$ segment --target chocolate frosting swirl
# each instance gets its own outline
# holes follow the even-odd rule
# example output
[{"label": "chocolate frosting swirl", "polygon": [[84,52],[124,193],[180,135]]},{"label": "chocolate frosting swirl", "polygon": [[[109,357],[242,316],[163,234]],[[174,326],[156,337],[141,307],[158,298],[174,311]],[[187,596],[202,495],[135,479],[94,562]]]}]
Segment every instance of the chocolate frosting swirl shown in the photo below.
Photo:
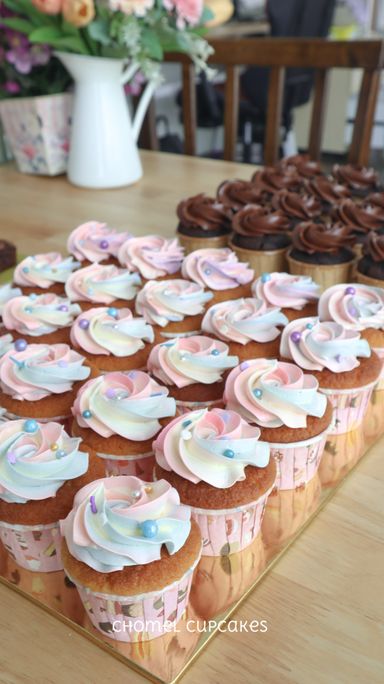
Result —
[{"label": "chocolate frosting swirl", "polygon": [[316,176],[322,176],[322,171],[320,165],[317,161],[311,159],[308,154],[298,154],[282,159],[279,164],[279,168],[285,171],[288,170],[295,169],[299,176],[306,178],[313,178]]},{"label": "chocolate frosting swirl", "polygon": [[363,252],[364,256],[369,258],[375,262],[384,262],[384,235],[381,235],[373,231],[371,231],[364,242],[363,248]]},{"label": "chocolate frosting swirl", "polygon": [[203,193],[196,195],[181,201],[177,207],[177,215],[179,219],[178,231],[184,234],[195,236],[211,237],[224,234],[229,233],[231,229],[231,223],[232,213],[230,209],[215,199],[210,197]]},{"label": "chocolate frosting swirl", "polygon": [[264,167],[264,168],[255,172],[252,177],[252,182],[258,190],[273,194],[282,189],[285,188],[292,191],[296,191],[300,189],[302,182],[295,168],[291,168],[284,171],[275,167]]},{"label": "chocolate frosting swirl", "polygon": [[292,232],[292,242],[293,248],[309,254],[322,253],[335,253],[339,250],[354,245],[355,239],[351,227],[340,224],[334,224],[330,225],[308,222],[304,222],[297,225]]},{"label": "chocolate frosting swirl", "polygon": [[346,198],[350,198],[350,192],[347,187],[325,176],[318,176],[307,182],[306,187],[308,192],[323,202],[330,204],[332,204]]},{"label": "chocolate frosting swirl", "polygon": [[342,223],[353,227],[356,232],[364,232],[371,230],[377,230],[384,227],[384,205],[382,208],[367,203],[362,206],[357,205],[352,199],[345,199],[337,206],[334,213],[336,218]]},{"label": "chocolate frosting swirl", "polygon": [[233,240],[234,244],[251,249],[275,249],[284,247],[290,244],[290,239],[289,231],[290,227],[290,221],[280,212],[269,212],[266,208],[250,204],[237,212],[233,219],[232,226],[235,234]]},{"label": "chocolate frosting swirl", "polygon": [[379,178],[377,173],[374,169],[352,164],[340,165],[335,164],[332,171],[334,177],[341,183],[354,190],[366,191],[377,187]]},{"label": "chocolate frosting swirl", "polygon": [[303,195],[285,190],[280,190],[272,199],[272,205],[275,209],[279,210],[292,219],[306,220],[320,216],[322,209],[321,202],[315,197],[311,195]]},{"label": "chocolate frosting swirl", "polygon": [[376,192],[378,193],[373,193],[369,195],[366,199],[366,203],[372,206],[378,207],[384,211],[384,192]]},{"label": "chocolate frosting swirl", "polygon": [[262,200],[263,196],[263,191],[255,186],[255,184],[249,181],[234,179],[236,180],[227,180],[222,182],[217,189],[217,200],[226,207],[229,207],[233,210],[237,210],[248,204],[255,204]]}]

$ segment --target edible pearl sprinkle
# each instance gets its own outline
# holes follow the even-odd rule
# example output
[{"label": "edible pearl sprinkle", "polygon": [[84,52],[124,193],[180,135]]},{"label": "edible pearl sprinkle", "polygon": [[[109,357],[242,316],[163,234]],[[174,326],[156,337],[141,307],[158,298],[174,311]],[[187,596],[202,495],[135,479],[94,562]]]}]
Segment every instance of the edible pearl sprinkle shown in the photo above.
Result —
[{"label": "edible pearl sprinkle", "polygon": [[260,398],[262,395],[262,390],[261,390],[257,388],[258,389],[253,390],[253,393],[256,398]]},{"label": "edible pearl sprinkle", "polygon": [[235,454],[233,450],[229,449],[226,449],[223,453],[225,457],[230,458],[234,458]]}]

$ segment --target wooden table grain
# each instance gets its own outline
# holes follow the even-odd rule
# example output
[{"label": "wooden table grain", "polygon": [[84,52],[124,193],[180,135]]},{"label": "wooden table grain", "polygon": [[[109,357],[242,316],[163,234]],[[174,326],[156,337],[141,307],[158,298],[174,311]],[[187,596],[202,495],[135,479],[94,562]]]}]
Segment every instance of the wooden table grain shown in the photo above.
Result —
[{"label": "wooden table grain", "polygon": [[[383,639],[383,578],[384,574],[383,531],[384,438],[370,451],[311,525],[286,553],[234,616],[238,620],[266,619],[268,627],[267,633],[224,633],[217,636],[183,677],[183,684],[233,684],[358,684],[365,682],[381,684],[384,680]],[[202,191],[213,193],[221,179],[238,177],[248,178],[253,170],[248,166],[147,152],[142,155],[145,172],[143,180],[135,186],[111,191],[87,191],[70,186],[64,178],[44,179],[19,175],[11,166],[0,167],[0,237],[13,239],[24,254],[64,247],[67,233],[80,222],[94,218],[138,234],[158,232],[171,236],[176,228],[175,206],[179,198]],[[0,584],[0,684],[68,684],[106,684],[118,682],[143,684],[146,680],[63,624]]]}]

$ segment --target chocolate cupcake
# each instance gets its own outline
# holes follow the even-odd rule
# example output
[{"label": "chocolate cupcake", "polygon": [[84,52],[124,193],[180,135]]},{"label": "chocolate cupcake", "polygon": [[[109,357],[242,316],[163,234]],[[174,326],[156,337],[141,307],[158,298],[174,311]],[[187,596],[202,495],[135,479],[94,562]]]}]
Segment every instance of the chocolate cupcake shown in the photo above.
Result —
[{"label": "chocolate cupcake", "polygon": [[181,201],[177,207],[177,214],[179,221],[177,229],[178,238],[181,244],[188,253],[197,249],[209,247],[227,247],[228,237],[231,231],[231,222],[232,212],[230,208],[225,206],[214,198],[208,197],[204,192]]},{"label": "chocolate cupcake", "polygon": [[286,190],[280,190],[272,199],[272,207],[277,210],[290,219],[290,225],[292,228],[299,222],[312,220],[320,217],[322,213],[322,203],[315,196],[306,194],[304,195],[294,192],[290,192]]},{"label": "chocolate cupcake", "polygon": [[363,248],[363,257],[358,261],[357,268],[357,280],[359,283],[363,283],[374,286],[383,287],[384,285],[384,235],[378,234],[377,232],[371,231],[367,236]]},{"label": "chocolate cupcake", "polygon": [[381,208],[367,202],[362,205],[358,205],[351,199],[346,199],[339,203],[334,212],[334,218],[344,224],[352,227],[357,239],[355,250],[358,256],[362,256],[362,247],[368,232],[372,230],[382,232],[384,232],[384,206]]},{"label": "chocolate cupcake", "polygon": [[281,168],[273,167],[264,167],[253,174],[251,180],[257,190],[265,193],[270,197],[282,189],[286,189],[293,192],[299,192],[302,186],[302,182],[296,170],[292,168],[283,170]]},{"label": "chocolate cupcake", "polygon": [[309,178],[310,179],[322,176],[322,171],[320,165],[317,161],[311,159],[309,154],[297,154],[282,159],[277,166],[285,172],[290,172],[295,171],[301,177],[305,179]]},{"label": "chocolate cupcake", "polygon": [[326,176],[316,176],[316,177],[307,181],[306,185],[306,189],[308,193],[320,201],[322,205],[323,211],[328,212],[337,203],[344,199],[348,199],[352,196],[350,190],[345,186]]},{"label": "chocolate cupcake", "polygon": [[368,194],[373,192],[379,188],[379,175],[373,168],[363,167],[365,166],[351,164],[341,165],[337,164],[333,166],[332,173],[333,177],[340,183],[348,188],[354,197],[364,197]]},{"label": "chocolate cupcake", "polygon": [[236,180],[227,180],[222,182],[217,189],[217,200],[226,207],[230,208],[234,213],[248,204],[262,204],[265,200],[268,194],[250,181],[234,179]]},{"label": "chocolate cupcake", "polygon": [[250,204],[242,209],[234,216],[232,224],[234,233],[230,245],[240,260],[248,262],[255,271],[256,276],[265,271],[277,271],[284,270],[286,264],[285,257],[285,252],[290,243],[290,235],[289,231],[290,221],[280,211],[270,212],[265,208]]}]

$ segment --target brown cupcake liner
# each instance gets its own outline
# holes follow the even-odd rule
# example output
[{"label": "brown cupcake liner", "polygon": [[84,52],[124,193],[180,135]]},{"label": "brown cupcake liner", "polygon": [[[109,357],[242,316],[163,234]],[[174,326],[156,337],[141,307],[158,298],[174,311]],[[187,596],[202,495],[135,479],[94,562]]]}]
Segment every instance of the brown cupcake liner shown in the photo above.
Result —
[{"label": "brown cupcake liner", "polygon": [[236,254],[241,262],[248,262],[249,266],[255,271],[255,277],[259,277],[262,273],[275,272],[285,272],[287,267],[286,258],[287,247],[275,250],[255,250],[247,249],[234,245],[232,241],[228,242],[230,247]]},{"label": "brown cupcake liner", "polygon": [[177,232],[177,236],[181,246],[185,249],[185,253],[188,254],[194,251],[199,249],[214,248],[220,248],[227,247],[229,239],[229,234],[213,237],[193,237],[187,236]]},{"label": "brown cupcake liner", "polygon": [[376,287],[384,288],[384,280],[382,280],[370,277],[361,273],[357,270],[356,271],[356,281],[361,284],[364,284]]},{"label": "brown cupcake liner", "polygon": [[328,288],[336,284],[348,282],[351,280],[353,269],[356,259],[339,264],[324,265],[312,263],[302,262],[292,258],[287,251],[287,259],[289,267],[289,272],[294,275],[299,275],[310,276],[314,282],[318,284],[322,292]]}]

